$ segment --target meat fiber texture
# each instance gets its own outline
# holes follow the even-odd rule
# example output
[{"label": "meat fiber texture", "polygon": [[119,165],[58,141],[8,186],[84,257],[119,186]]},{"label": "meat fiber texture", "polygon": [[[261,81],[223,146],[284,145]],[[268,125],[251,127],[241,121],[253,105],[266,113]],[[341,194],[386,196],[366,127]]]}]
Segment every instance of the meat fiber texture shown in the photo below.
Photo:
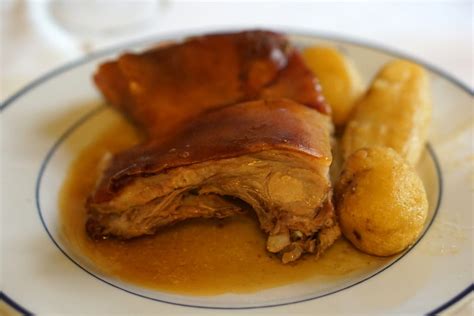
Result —
[{"label": "meat fiber texture", "polygon": [[[126,239],[155,233],[161,227],[194,217],[227,217],[243,211],[242,204],[248,204],[255,210],[262,230],[268,234],[267,250],[279,254],[284,262],[294,261],[306,252],[320,254],[340,236],[331,200],[332,190],[328,177],[328,170],[332,160],[330,142],[332,127],[328,108],[320,94],[316,80],[301,60],[297,51],[290,46],[283,35],[267,32],[257,31],[194,38],[182,43],[156,49],[139,55],[127,55],[101,66],[96,77],[96,82],[108,101],[127,115],[146,131],[149,137],[145,143],[118,154],[110,159],[98,184],[87,203],[89,214],[87,230],[92,237],[101,238],[112,236]],[[143,77],[138,74],[132,81],[122,69],[130,57],[138,63],[145,63]],[[114,69],[118,77],[108,80],[104,70]],[[201,57],[200,63],[190,57],[191,53]],[[180,85],[179,75],[184,78],[184,84]]]}]

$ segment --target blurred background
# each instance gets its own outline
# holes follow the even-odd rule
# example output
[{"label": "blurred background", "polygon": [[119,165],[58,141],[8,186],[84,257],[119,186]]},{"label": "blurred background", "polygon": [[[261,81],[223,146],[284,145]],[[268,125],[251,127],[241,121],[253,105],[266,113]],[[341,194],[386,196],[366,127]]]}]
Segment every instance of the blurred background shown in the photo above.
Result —
[{"label": "blurred background", "polygon": [[473,70],[473,1],[452,0],[448,1],[298,1],[244,1],[114,0],[0,0],[0,100],[4,100],[27,83],[48,71],[69,61],[99,49],[150,36],[182,31],[192,31],[199,32],[222,29],[255,28],[259,27],[307,31],[327,35],[335,35],[391,48],[421,59],[447,72],[472,89],[474,85]]}]

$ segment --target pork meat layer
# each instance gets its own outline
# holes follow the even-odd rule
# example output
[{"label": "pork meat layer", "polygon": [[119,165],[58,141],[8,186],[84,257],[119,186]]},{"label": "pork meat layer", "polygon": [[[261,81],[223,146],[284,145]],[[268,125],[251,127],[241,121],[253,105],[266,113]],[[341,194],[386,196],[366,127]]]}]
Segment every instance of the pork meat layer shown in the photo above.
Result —
[{"label": "pork meat layer", "polygon": [[248,204],[255,210],[262,230],[268,234],[267,251],[280,254],[283,262],[294,261],[306,252],[319,254],[334,242],[340,234],[331,202],[331,189],[328,172],[331,161],[330,135],[331,129],[330,117],[287,98],[246,102],[207,113],[194,120],[187,129],[165,142],[153,140],[112,157],[88,203],[87,231],[93,238],[117,237],[126,239],[155,233],[160,227],[195,217],[226,217],[242,211],[242,202]]}]

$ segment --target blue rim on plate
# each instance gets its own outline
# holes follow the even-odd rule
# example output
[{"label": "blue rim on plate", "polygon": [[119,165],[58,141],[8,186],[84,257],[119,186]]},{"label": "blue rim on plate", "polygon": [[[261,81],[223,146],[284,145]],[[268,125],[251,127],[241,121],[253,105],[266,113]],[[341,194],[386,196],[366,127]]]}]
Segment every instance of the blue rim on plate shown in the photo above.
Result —
[{"label": "blue rim on plate", "polygon": [[[101,50],[59,67],[34,80],[9,98],[0,105],[0,111],[3,111],[17,99],[44,82],[58,75],[71,69],[93,60],[119,50],[155,41],[179,38],[193,34],[201,34],[209,32],[215,32],[215,30],[200,30],[202,31],[182,32],[160,36],[149,37],[110,48]],[[289,28],[282,30],[271,28],[277,31],[281,31],[290,35],[303,36],[309,36],[321,39],[335,40],[349,44],[379,51],[397,57],[412,60],[449,81],[469,94],[473,96],[473,91],[463,83],[449,74],[438,68],[418,59],[392,49],[377,45],[361,40],[348,39],[342,36],[323,34],[315,32],[296,30]],[[83,268],[69,257],[60,247],[53,238],[47,228],[42,218],[40,206],[38,198],[39,194],[39,186],[43,172],[49,159],[60,144],[70,133],[103,108],[98,108],[87,114],[69,128],[59,139],[48,152],[41,166],[38,176],[35,191],[36,202],[40,219],[50,238],[60,251],[83,270],[97,278],[99,278]],[[421,240],[433,222],[438,212],[440,206],[443,189],[441,169],[438,161],[433,149],[428,145],[428,149],[434,161],[439,180],[439,194],[436,209],[432,219],[424,233],[418,240],[417,243]],[[469,284],[466,288],[457,295],[436,309],[427,314],[434,314],[443,311],[458,302],[471,292],[474,288],[474,284]],[[389,265],[367,278],[349,286],[331,293],[325,294],[317,297],[330,295],[356,285],[369,279],[380,273],[394,264],[415,247],[416,244],[404,254]],[[0,297],[8,304],[15,309],[24,314],[32,314],[5,294],[2,292]],[[216,309],[216,307],[193,306],[161,301],[162,302],[183,306]],[[296,302],[260,307],[272,307],[296,303],[311,300],[316,298],[311,298]],[[227,32],[238,31],[237,30],[225,30],[220,32]],[[243,309],[241,308],[217,308],[220,309]],[[132,293],[132,294],[155,300],[155,299]],[[108,283],[116,288],[118,286]],[[257,307],[246,307],[249,308],[259,308]],[[107,283],[107,281],[100,279]]]},{"label": "blue rim on plate", "polygon": [[294,304],[308,301],[320,298],[334,294],[353,287],[374,277],[392,266],[399,261],[406,255],[415,248],[415,246],[419,243],[431,226],[437,215],[441,203],[443,192],[443,180],[440,165],[436,155],[432,147],[427,145],[428,151],[434,163],[438,180],[438,197],[433,215],[425,230],[414,244],[399,257],[389,264],[378,271],[354,283],[330,292],[308,298],[283,303],[271,304],[260,306],[224,307],[207,306],[186,304],[173,302],[155,298],[134,292],[114,284],[98,275],[88,270],[70,256],[65,249],[59,245],[50,232],[42,214],[40,199],[41,186],[42,178],[50,160],[61,145],[75,130],[106,108],[105,106],[99,106],[86,114],[79,119],[64,132],[49,150],[42,162],[36,182],[36,187],[35,198],[37,209],[41,222],[49,237],[59,250],[70,260],[81,269],[95,278],[113,287],[134,295],[151,300],[169,304],[186,307],[214,309],[235,310],[265,308]]},{"label": "blue rim on plate", "polygon": [[0,300],[2,300],[11,307],[20,313],[24,315],[33,315],[33,314],[14,301],[14,300],[7,296],[4,292],[0,292]]}]

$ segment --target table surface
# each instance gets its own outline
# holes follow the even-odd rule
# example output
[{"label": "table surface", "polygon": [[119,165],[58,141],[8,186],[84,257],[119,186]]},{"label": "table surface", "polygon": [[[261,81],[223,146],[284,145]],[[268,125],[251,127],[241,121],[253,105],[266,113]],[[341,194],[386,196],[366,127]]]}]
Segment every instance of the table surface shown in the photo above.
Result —
[{"label": "table surface", "polygon": [[[60,65],[98,49],[138,38],[186,30],[271,27],[298,29],[360,40],[400,51],[438,67],[456,78],[472,89],[474,85],[473,70],[473,8],[471,1],[353,1],[337,2],[315,1],[243,1],[239,2],[225,1],[218,2],[165,0],[157,1],[156,15],[152,23],[140,29],[123,34],[106,37],[83,35],[66,31],[45,13],[51,1],[43,0],[28,1],[14,0],[0,0],[0,57],[1,63],[0,100],[4,100],[30,81]],[[126,4],[123,0],[117,3]]]},{"label": "table surface", "polygon": [[[334,35],[370,43],[399,51],[431,64],[456,78],[472,90],[474,85],[473,70],[473,6],[471,1],[349,1],[342,2],[316,1],[224,1],[218,2],[162,0],[156,1],[157,7],[154,21],[145,28],[112,36],[93,36],[69,32],[57,24],[47,13],[49,1],[0,0],[0,101],[5,100],[23,86],[46,72],[67,62],[101,48],[147,36],[183,31],[238,28],[270,28],[302,30],[319,34]],[[467,315],[472,314],[472,299],[457,312]]]}]

